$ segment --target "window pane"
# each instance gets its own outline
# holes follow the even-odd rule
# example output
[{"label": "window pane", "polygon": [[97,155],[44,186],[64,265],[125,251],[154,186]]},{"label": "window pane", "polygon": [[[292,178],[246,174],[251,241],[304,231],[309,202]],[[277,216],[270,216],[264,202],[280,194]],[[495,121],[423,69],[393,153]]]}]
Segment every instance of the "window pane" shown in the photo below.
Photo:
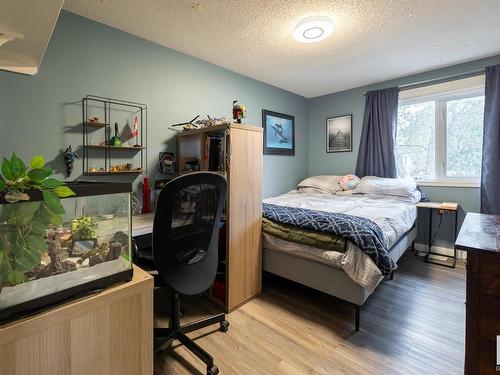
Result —
[{"label": "window pane", "polygon": [[428,101],[419,103],[399,106],[396,142],[396,158],[398,174],[399,177],[412,177],[420,179],[431,179],[435,178],[435,101]]},{"label": "window pane", "polygon": [[447,166],[446,175],[449,177],[480,177],[481,172],[482,150],[484,102],[484,96],[475,97],[449,101],[447,103],[447,157],[446,162]]}]

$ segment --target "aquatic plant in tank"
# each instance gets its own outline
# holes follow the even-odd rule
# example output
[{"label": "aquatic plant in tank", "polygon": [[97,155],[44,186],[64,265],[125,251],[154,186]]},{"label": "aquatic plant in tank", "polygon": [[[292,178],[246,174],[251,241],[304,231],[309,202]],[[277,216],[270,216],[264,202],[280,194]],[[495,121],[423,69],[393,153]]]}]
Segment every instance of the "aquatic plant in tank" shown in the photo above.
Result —
[{"label": "aquatic plant in tank", "polygon": [[[41,267],[42,255],[47,252],[54,258],[50,239],[46,240],[48,227],[62,225],[64,218],[65,210],[61,204],[60,198],[75,195],[73,191],[61,181],[52,177],[53,171],[45,165],[44,156],[34,156],[27,166],[14,152],[9,159],[3,158],[1,167],[0,194],[4,194],[4,198],[9,204],[2,205],[0,213],[0,290],[5,286],[14,286],[38,275],[69,271],[59,260],[50,263],[50,270]],[[31,196],[34,192],[42,194],[43,200],[30,202]]]}]

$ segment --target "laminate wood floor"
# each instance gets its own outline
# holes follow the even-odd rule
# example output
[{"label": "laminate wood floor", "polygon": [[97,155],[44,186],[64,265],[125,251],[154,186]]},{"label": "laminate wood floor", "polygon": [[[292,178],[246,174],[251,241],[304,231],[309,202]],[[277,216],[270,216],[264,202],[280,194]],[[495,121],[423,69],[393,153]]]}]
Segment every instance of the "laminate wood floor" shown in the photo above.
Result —
[{"label": "laminate wood floor", "polygon": [[[231,325],[227,333],[218,332],[216,326],[188,334],[213,356],[221,374],[419,374],[463,374],[465,322],[465,270],[462,262],[455,270],[427,263],[408,251],[399,262],[400,266],[393,281],[384,281],[361,309],[361,332],[354,332],[354,309],[353,305],[283,279],[266,275],[262,295],[227,316]],[[155,357],[155,374],[205,374],[205,366],[185,348],[174,342],[173,346]],[[216,307],[207,307],[207,301],[195,297],[184,301],[184,323],[218,311]]]}]

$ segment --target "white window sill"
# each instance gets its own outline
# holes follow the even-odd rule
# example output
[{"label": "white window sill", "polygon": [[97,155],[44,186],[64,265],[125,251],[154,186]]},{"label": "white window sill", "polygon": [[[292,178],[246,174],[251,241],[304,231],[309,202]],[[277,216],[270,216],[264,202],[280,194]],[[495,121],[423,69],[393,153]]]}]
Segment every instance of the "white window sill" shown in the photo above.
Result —
[{"label": "white window sill", "polygon": [[480,186],[480,182],[478,181],[468,181],[434,180],[417,180],[416,182],[418,186],[441,187],[458,187],[475,188],[479,188]]}]

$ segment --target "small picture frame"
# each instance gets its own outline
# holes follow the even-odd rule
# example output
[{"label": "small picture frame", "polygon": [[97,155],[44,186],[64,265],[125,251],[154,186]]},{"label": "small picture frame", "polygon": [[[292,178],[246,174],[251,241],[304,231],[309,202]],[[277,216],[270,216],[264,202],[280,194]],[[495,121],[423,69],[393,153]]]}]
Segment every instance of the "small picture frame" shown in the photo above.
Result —
[{"label": "small picture frame", "polygon": [[293,116],[267,110],[262,110],[262,125],[264,130],[263,135],[263,148],[264,154],[291,155],[295,155],[295,117]]},{"label": "small picture frame", "polygon": [[326,119],[326,153],[343,152],[352,152],[352,114],[344,115],[332,117]]}]

